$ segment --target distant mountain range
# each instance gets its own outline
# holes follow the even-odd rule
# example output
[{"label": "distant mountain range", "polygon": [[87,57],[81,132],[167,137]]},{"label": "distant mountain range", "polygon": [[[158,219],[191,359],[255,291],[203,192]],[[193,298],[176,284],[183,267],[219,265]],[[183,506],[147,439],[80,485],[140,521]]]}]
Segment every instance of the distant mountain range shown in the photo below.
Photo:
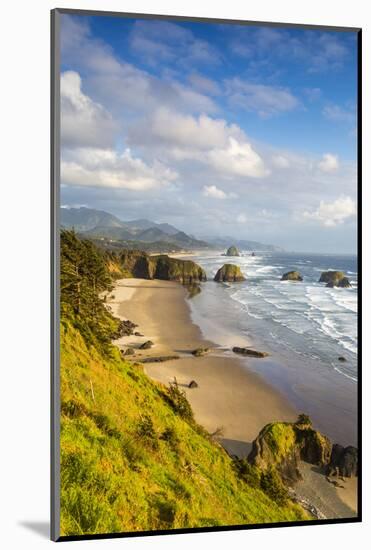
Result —
[{"label": "distant mountain range", "polygon": [[123,221],[110,213],[85,207],[78,208],[61,208],[61,227],[66,228],[73,228],[82,236],[88,237],[96,241],[102,239],[102,245],[113,247],[121,246],[127,248],[140,248],[147,251],[176,252],[183,250],[191,250],[211,248],[216,249],[227,248],[233,244],[243,251],[276,251],[283,250],[273,245],[263,244],[255,241],[236,239],[230,236],[222,237],[206,237],[201,240],[189,235],[173,226],[167,223],[157,223],[144,218],[130,221]]},{"label": "distant mountain range", "polygon": [[129,246],[139,242],[150,244],[161,243],[161,248],[178,251],[184,249],[199,249],[211,247],[208,243],[190,236],[171,225],[166,223],[158,223],[145,219],[141,219],[129,221],[123,221],[111,214],[104,211],[96,210],[84,207],[78,208],[61,208],[61,226],[64,228],[74,228],[76,232],[84,236],[88,236],[94,238],[103,238],[118,241],[125,241],[125,246]]}]

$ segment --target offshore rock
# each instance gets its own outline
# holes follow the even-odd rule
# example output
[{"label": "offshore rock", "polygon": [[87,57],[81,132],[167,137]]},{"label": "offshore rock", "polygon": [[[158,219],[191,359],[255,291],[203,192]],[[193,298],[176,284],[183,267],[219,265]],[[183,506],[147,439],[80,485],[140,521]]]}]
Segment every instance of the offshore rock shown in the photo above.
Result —
[{"label": "offshore rock", "polygon": [[214,278],[214,281],[219,282],[238,282],[246,280],[241,271],[239,266],[232,264],[224,264],[217,272]]},{"label": "offshore rock", "polygon": [[301,275],[298,271],[291,271],[282,275],[281,280],[282,281],[303,281],[303,277]]}]

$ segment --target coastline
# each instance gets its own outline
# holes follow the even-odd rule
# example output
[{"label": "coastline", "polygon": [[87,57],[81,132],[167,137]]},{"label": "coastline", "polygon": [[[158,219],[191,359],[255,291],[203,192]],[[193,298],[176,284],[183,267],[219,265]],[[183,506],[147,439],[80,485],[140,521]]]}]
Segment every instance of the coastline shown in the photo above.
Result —
[{"label": "coastline", "polygon": [[[122,319],[129,319],[139,325],[138,329],[145,337],[125,336],[114,342],[120,348],[128,346],[137,347],[146,340],[151,340],[156,344],[149,350],[140,350],[140,355],[134,356],[139,360],[145,356],[179,355],[179,359],[158,363],[144,364],[145,371],[150,377],[167,385],[176,378],[180,386],[184,389],[194,411],[196,420],[211,433],[222,428],[222,436],[220,441],[229,453],[243,457],[249,454],[252,442],[265,424],[275,421],[295,421],[298,412],[276,390],[272,388],[257,374],[248,371],[243,365],[243,360],[235,357],[228,356],[223,349],[203,337],[200,328],[192,322],[189,306],[186,301],[187,290],[177,283],[157,280],[125,279],[118,281],[113,292],[114,298],[108,302],[114,314]],[[205,357],[194,357],[190,351],[201,347],[208,347],[213,350]],[[195,380],[199,388],[189,389],[188,385],[191,380]]]},{"label": "coastline", "polygon": [[[295,421],[299,412],[286,397],[259,375],[248,368],[248,360],[237,357],[203,336],[200,328],[192,319],[190,306],[187,302],[187,289],[177,283],[168,281],[136,279],[118,279],[113,291],[107,295],[107,303],[116,317],[133,321],[139,326],[136,330],[144,336],[124,336],[114,342],[121,350],[130,347],[135,348],[135,355],[128,359],[137,360],[150,356],[179,355],[178,359],[164,362],[143,364],[145,372],[153,379],[167,385],[175,379],[185,392],[194,412],[196,420],[210,433],[220,431],[219,441],[230,454],[245,457],[249,454],[252,442],[267,423],[278,421]],[[324,510],[327,517],[349,517],[355,514],[357,489],[354,480],[345,481],[343,490],[330,486],[322,474],[306,469],[303,482],[299,486],[299,493],[305,498],[314,499],[318,508]],[[204,357],[194,357],[190,351],[206,346],[212,351]],[[154,346],[147,350],[139,350],[139,346],[147,340],[154,341]],[[187,386],[194,379],[199,387],[191,389]],[[310,489],[316,486],[316,496]]]}]

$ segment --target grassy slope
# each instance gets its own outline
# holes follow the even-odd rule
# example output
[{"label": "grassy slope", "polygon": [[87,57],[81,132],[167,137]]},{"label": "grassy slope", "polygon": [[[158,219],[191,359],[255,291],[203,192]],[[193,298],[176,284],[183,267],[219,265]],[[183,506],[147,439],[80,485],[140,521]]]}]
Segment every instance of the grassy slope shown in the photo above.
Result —
[{"label": "grassy slope", "polygon": [[[150,380],[138,367],[122,361],[117,350],[113,347],[111,357],[103,355],[93,347],[88,348],[80,334],[67,320],[61,326],[61,386],[62,406],[61,429],[61,531],[63,535],[160,529],[270,522],[305,519],[303,512],[292,503],[281,508],[258,489],[254,489],[238,479],[229,456],[196,424],[186,422],[174,410],[168,400],[167,388]],[[148,416],[152,420],[154,430],[148,429]]]}]

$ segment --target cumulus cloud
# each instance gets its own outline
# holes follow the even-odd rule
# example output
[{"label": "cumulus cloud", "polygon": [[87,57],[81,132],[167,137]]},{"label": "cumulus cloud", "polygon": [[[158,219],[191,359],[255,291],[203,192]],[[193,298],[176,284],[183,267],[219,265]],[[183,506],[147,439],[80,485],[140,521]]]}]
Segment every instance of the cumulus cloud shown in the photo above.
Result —
[{"label": "cumulus cloud", "polygon": [[87,22],[81,23],[81,18],[64,15],[62,20],[61,39],[63,61],[74,66],[78,65],[82,68],[84,75],[84,82],[88,95],[103,104],[110,106],[110,111],[120,118],[124,115],[132,117],[135,113],[151,112],[161,106],[170,106],[179,111],[202,112],[209,113],[217,111],[215,103],[208,95],[199,91],[192,86],[178,81],[171,77],[161,78],[137,67],[118,57],[109,45],[93,36]]},{"label": "cumulus cloud", "polygon": [[211,166],[220,173],[229,176],[235,176],[257,178],[261,178],[268,175],[269,171],[265,166],[262,158],[255,152],[250,143],[246,142],[242,143],[229,136],[227,148],[221,149],[215,149],[209,152],[208,159]]},{"label": "cumulus cloud", "polygon": [[329,153],[327,153],[323,155],[321,160],[318,164],[318,168],[322,171],[328,173],[336,172],[338,170],[339,166],[339,161],[337,156],[333,154]]},{"label": "cumulus cloud", "polygon": [[66,159],[61,161],[61,180],[63,185],[98,187],[117,188],[140,191],[166,186],[177,179],[177,173],[157,161],[149,165],[139,158],[134,157],[129,149],[120,154],[113,150],[88,148],[74,150]]},{"label": "cumulus cloud", "polygon": [[129,131],[129,141],[135,145],[145,147],[162,148],[163,154],[177,160],[192,159],[207,165],[221,175],[260,178],[270,174],[262,158],[253,148],[244,132],[235,124],[228,125],[224,119],[214,119],[206,115],[195,116],[178,114],[165,109],[160,109],[149,118]]},{"label": "cumulus cloud", "polygon": [[288,168],[290,165],[290,163],[288,159],[282,155],[276,155],[272,157],[272,161],[273,165],[279,168]]},{"label": "cumulus cloud", "polygon": [[81,88],[82,84],[80,75],[74,71],[67,71],[61,74],[61,137],[63,145],[70,146],[99,146],[103,147],[112,145],[116,127],[115,123],[110,113],[102,106],[83,93]]},{"label": "cumulus cloud", "polygon": [[344,223],[346,220],[355,216],[357,212],[355,200],[348,196],[342,196],[332,202],[320,201],[319,207],[313,211],[305,211],[303,215],[305,219],[315,220],[319,221],[323,226],[332,227]]},{"label": "cumulus cloud", "polygon": [[209,185],[211,186],[204,186],[203,189],[203,196],[217,199],[222,200],[230,198],[237,198],[237,195],[234,193],[227,193],[214,185]]},{"label": "cumulus cloud", "polygon": [[230,103],[234,106],[245,109],[248,111],[256,111],[260,116],[264,118],[279,114],[279,113],[291,111],[299,106],[299,101],[291,92],[288,88],[258,84],[235,77],[226,81],[226,90]]}]

